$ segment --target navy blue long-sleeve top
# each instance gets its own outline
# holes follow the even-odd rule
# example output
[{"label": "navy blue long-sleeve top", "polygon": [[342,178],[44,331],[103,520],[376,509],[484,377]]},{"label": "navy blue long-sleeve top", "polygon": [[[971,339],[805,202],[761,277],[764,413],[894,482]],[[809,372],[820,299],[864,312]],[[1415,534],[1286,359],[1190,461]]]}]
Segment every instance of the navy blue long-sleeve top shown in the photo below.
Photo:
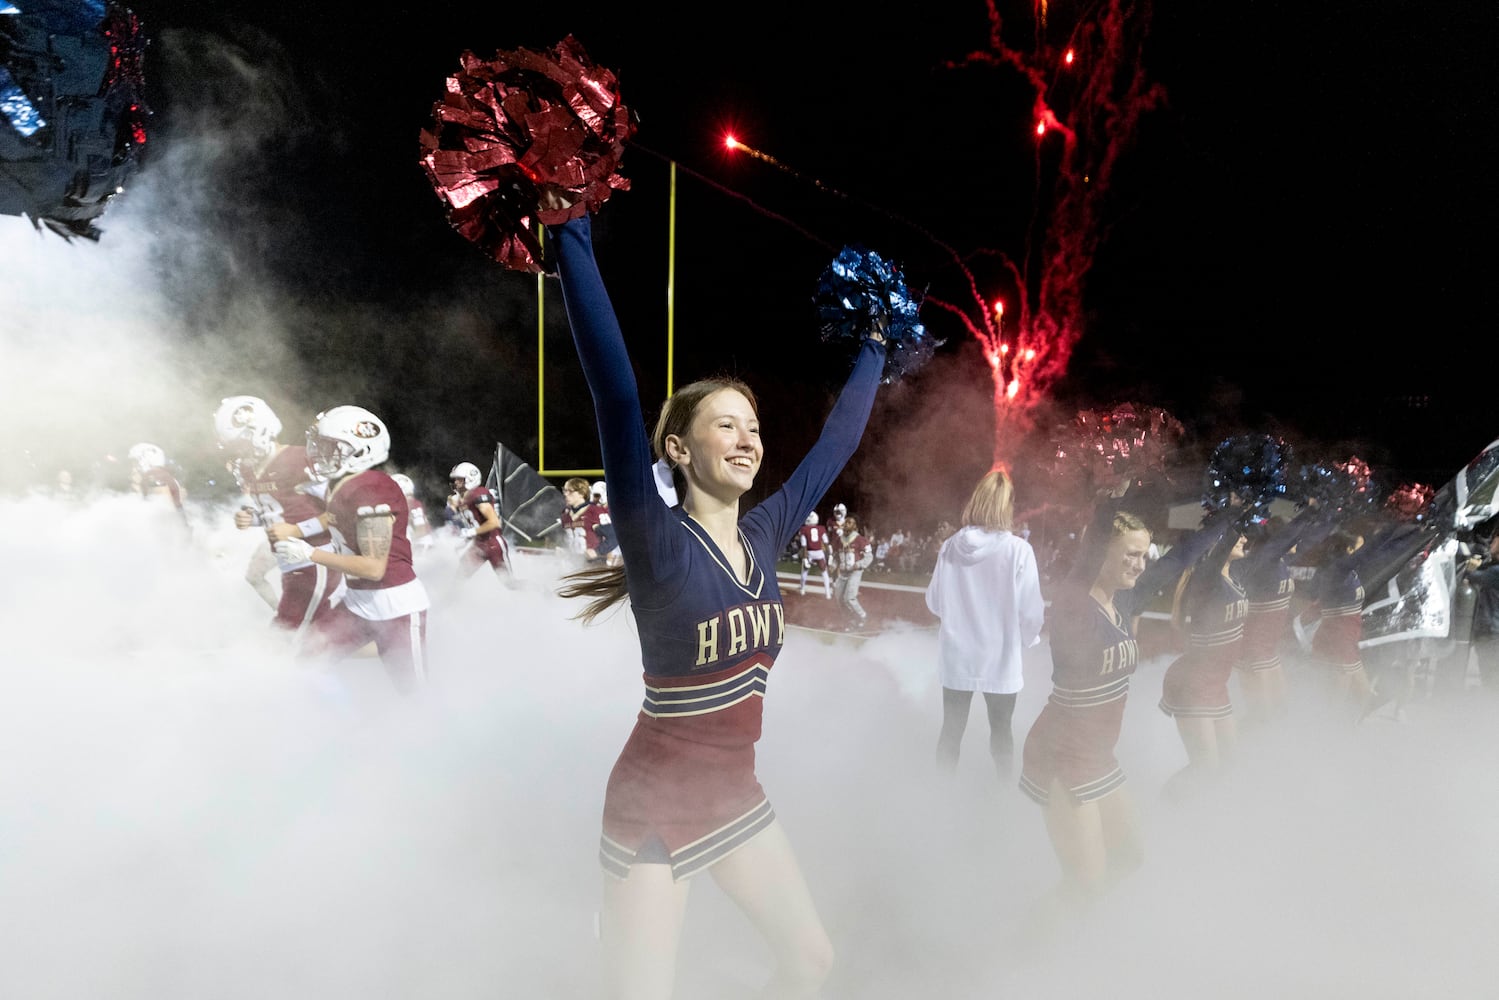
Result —
[{"label": "navy blue long-sleeve top", "polygon": [[[580,360],[595,403],[613,527],[622,555],[629,597],[638,626],[647,691],[644,715],[660,717],[712,714],[763,692],[766,673],[783,643],[784,617],[775,571],[776,560],[851,457],[863,433],[881,377],[885,355],[884,345],[865,339],[851,374],[816,443],[783,486],[742,516],[738,527],[749,561],[747,577],[741,580],[705,530],[679,505],[668,508],[658,492],[652,469],[654,458],[625,341],[594,259],[588,217],[547,228],[555,247],[566,307]],[[759,729],[757,707],[752,721],[755,737]]]}]

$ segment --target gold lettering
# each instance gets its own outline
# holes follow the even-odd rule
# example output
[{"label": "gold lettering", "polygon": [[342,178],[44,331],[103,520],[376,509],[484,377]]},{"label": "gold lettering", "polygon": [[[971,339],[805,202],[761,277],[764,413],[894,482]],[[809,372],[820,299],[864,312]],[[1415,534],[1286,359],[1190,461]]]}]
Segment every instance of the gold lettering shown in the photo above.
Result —
[{"label": "gold lettering", "polygon": [[739,606],[728,611],[727,616],[730,634],[729,647],[725,655],[730,656],[745,652],[748,646],[744,609]]},{"label": "gold lettering", "polygon": [[1103,651],[1103,667],[1099,675],[1107,675],[1118,671],[1131,670],[1137,665],[1138,647],[1134,641],[1126,640],[1113,645]]},{"label": "gold lettering", "polygon": [[775,614],[777,626],[775,644],[779,646],[783,644],[784,640],[784,630],[785,626],[784,617],[784,606],[780,603],[775,603],[773,607]]},{"label": "gold lettering", "polygon": [[696,664],[700,666],[706,663],[716,662],[718,658],[718,638],[719,616],[715,616],[709,620],[698,623],[699,639],[699,649]]},{"label": "gold lettering", "polygon": [[761,648],[767,644],[769,639],[771,607],[769,603],[762,603],[758,605],[750,606],[747,610],[749,615],[751,627],[751,643],[756,648]]}]

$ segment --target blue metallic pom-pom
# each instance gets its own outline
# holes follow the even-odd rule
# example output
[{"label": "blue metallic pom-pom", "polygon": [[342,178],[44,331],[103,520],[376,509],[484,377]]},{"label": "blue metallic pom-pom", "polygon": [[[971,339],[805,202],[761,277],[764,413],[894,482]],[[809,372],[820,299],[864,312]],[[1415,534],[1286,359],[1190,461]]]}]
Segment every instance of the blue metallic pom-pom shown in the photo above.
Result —
[{"label": "blue metallic pom-pom", "polygon": [[46,227],[64,238],[98,239],[103,234],[95,222],[124,187],[145,147],[150,111],[145,102],[144,58],[149,39],[136,15],[116,0],[0,0],[0,215],[26,216],[38,230]]},{"label": "blue metallic pom-pom", "polygon": [[882,325],[886,343],[887,359],[882,381],[888,383],[917,370],[927,362],[941,342],[933,339],[919,320],[920,297],[910,294],[900,269],[874,252],[855,246],[846,246],[821,275],[814,298],[822,341],[850,340],[856,343]]},{"label": "blue metallic pom-pom", "polygon": [[1374,481],[1372,471],[1367,463],[1354,455],[1345,460],[1334,462],[1318,462],[1300,466],[1296,473],[1302,505],[1313,500],[1325,510],[1355,513],[1366,512],[1376,507],[1381,498],[1381,493]]},{"label": "blue metallic pom-pom", "polygon": [[1204,477],[1203,504],[1210,510],[1223,510],[1237,503],[1243,507],[1238,520],[1247,522],[1265,517],[1272,501],[1286,498],[1288,470],[1292,460],[1291,449],[1287,442],[1267,434],[1242,434],[1225,439],[1214,450]]}]

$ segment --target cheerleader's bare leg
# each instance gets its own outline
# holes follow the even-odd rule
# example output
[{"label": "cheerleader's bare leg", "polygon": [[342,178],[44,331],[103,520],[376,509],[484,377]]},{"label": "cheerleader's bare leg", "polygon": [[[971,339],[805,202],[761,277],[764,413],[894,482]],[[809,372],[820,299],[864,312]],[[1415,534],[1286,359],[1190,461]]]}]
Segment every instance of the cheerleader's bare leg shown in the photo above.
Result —
[{"label": "cheerleader's bare leg", "polygon": [[761,995],[766,1000],[815,1000],[835,960],[833,948],[784,829],[777,820],[744,846],[709,869],[716,882],[741,909],[766,940],[777,961],[777,970]]},{"label": "cheerleader's bare leg", "polygon": [[1221,765],[1215,720],[1202,717],[1177,715],[1175,719],[1177,727],[1189,760],[1189,766],[1204,770],[1215,770]]},{"label": "cheerleader's bare leg", "polygon": [[1097,801],[1081,802],[1059,780],[1053,778],[1044,810],[1044,818],[1049,838],[1062,870],[1062,883],[1059,889],[1060,901],[1065,909],[1075,909],[1101,893],[1106,883],[1108,859],[1102,812]]},{"label": "cheerleader's bare leg", "polygon": [[1218,765],[1220,769],[1232,764],[1237,746],[1237,725],[1234,717],[1230,715],[1225,717],[1212,720],[1213,725],[1214,741],[1216,748]]},{"label": "cheerleader's bare leg", "polygon": [[1219,770],[1222,762],[1218,740],[1218,728],[1214,719],[1202,717],[1177,715],[1175,720],[1179,734],[1188,756],[1188,764],[1169,778],[1166,783],[1165,791],[1169,797],[1178,798],[1192,791],[1201,781]]},{"label": "cheerleader's bare leg", "polygon": [[1261,671],[1266,710],[1268,719],[1278,719],[1284,716],[1287,703],[1287,688],[1285,671],[1282,665],[1277,666]]},{"label": "cheerleader's bare leg", "polygon": [[1102,824],[1107,860],[1106,884],[1111,886],[1140,867],[1144,859],[1144,849],[1138,814],[1127,787],[1121,787],[1097,801]]},{"label": "cheerleader's bare leg", "polygon": [[1235,670],[1245,707],[1245,725],[1253,725],[1265,721],[1270,717],[1269,698],[1266,671],[1250,669]]},{"label": "cheerleader's bare leg", "polygon": [[605,875],[600,933],[610,1000],[670,1000],[674,986],[677,955],[690,881],[673,881],[669,864],[634,864],[626,879]]}]

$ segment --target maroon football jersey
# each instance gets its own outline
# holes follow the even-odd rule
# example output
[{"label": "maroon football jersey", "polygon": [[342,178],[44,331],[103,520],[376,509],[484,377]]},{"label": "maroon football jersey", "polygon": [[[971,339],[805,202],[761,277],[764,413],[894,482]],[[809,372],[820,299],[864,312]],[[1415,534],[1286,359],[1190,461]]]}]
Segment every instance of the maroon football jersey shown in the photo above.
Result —
[{"label": "maroon football jersey", "polygon": [[[255,469],[253,459],[241,458],[236,461],[234,472],[241,489],[249,496],[266,525],[282,522],[299,524],[317,517],[325,511],[325,505],[318,497],[301,492],[296,488],[313,481],[307,470],[308,461],[305,446],[288,445],[279,449],[259,472]],[[313,546],[326,545],[332,538],[327,531],[304,537]]]},{"label": "maroon football jersey", "polygon": [[484,519],[478,508],[482,504],[489,504],[494,507],[498,516],[499,502],[491,489],[486,486],[481,485],[467,491],[464,495],[461,502],[461,513],[465,524],[471,527],[476,527],[483,523]]},{"label": "maroon football jersey", "polygon": [[373,468],[356,474],[343,481],[330,491],[328,510],[332,514],[334,535],[343,550],[363,556],[358,547],[357,528],[360,517],[387,513],[394,517],[390,552],[384,579],[376,581],[346,576],[347,587],[356,590],[378,590],[398,586],[416,579],[408,533],[409,511],[404,492],[391,476]]},{"label": "maroon football jersey", "polygon": [[177,479],[168,469],[161,467],[154,467],[141,472],[140,481],[142,495],[148,496],[157,490],[166,490],[174,506],[179,510],[183,510],[183,504],[180,485]]}]

